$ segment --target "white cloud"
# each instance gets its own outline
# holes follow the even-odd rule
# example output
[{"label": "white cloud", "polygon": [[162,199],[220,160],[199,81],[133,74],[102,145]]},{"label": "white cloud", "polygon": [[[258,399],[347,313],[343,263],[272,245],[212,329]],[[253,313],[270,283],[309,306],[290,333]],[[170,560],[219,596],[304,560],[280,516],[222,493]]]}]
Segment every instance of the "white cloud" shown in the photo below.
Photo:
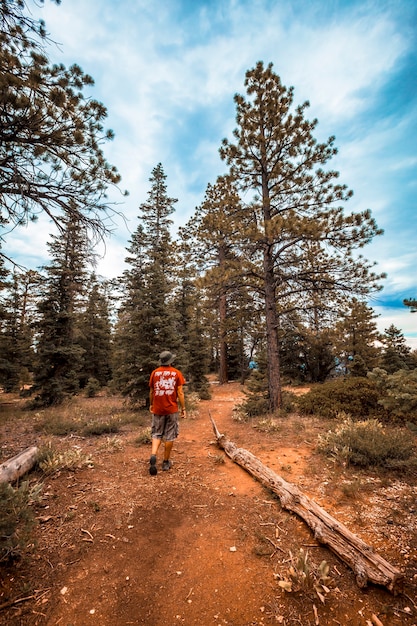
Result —
[{"label": "white cloud", "polygon": [[408,308],[404,307],[404,309],[388,307],[373,306],[374,311],[380,316],[376,321],[378,329],[382,333],[392,324],[403,332],[405,338],[408,345],[413,349],[417,349],[417,313],[412,314]]},{"label": "white cloud", "polygon": [[119,277],[123,274],[127,267],[124,260],[127,255],[126,247],[127,243],[122,245],[116,240],[111,237],[106,239],[105,244],[100,244],[97,248],[97,252],[99,256],[96,271],[98,275],[108,279]]},{"label": "white cloud", "polygon": [[51,233],[55,233],[55,227],[45,215],[41,214],[36,222],[31,222],[26,226],[20,226],[16,227],[10,232],[6,234],[2,233],[4,240],[2,244],[2,252],[18,264],[23,266],[27,269],[36,269],[45,263],[48,257],[47,243]]},{"label": "white cloud", "polygon": [[[122,186],[131,192],[125,201],[112,191],[111,198],[124,203],[121,208],[128,219],[127,227],[120,220],[118,230],[107,244],[106,258],[100,262],[101,273],[113,276],[122,269],[128,237],[137,227],[138,206],[146,199],[151,171],[159,161],[166,171],[169,196],[178,198],[176,223],[183,223],[196,205],[202,201],[206,185],[225,170],[217,155],[221,137],[230,137],[235,124],[234,92],[244,93],[244,73],[259,60],[272,63],[286,86],[295,85],[295,104],[308,99],[312,103],[308,117],[318,116],[320,133],[345,136],[339,155],[330,166],[340,170],[342,180],[354,189],[355,195],[345,208],[349,211],[371,208],[380,226],[386,229],[386,235],[364,250],[365,256],[379,261],[378,271],[388,271],[384,292],[408,289],[415,285],[416,258],[410,247],[412,223],[401,227],[397,216],[406,215],[407,205],[398,205],[398,177],[406,171],[411,182],[415,156],[402,152],[402,139],[414,126],[415,118],[388,119],[373,99],[407,51],[409,32],[400,29],[389,11],[394,9],[391,3],[357,3],[356,8],[336,10],[337,3],[297,3],[304,8],[297,11],[292,0],[275,3],[262,0],[218,2],[194,11],[193,18],[177,20],[178,11],[184,12],[188,4],[179,0],[150,6],[148,1],[72,0],[57,7],[50,1],[39,11],[53,39],[61,43],[61,50],[52,51],[54,59],[68,65],[76,61],[97,83],[90,93],[105,104],[109,113],[108,125],[116,131],[116,138],[105,150],[108,160],[117,166],[123,177]],[[36,253],[44,254],[46,234],[35,228],[8,239],[8,247],[28,252],[36,238]],[[190,132],[189,116],[201,110],[210,116],[209,135],[204,120]],[[376,112],[368,128],[360,118],[361,114],[372,111]],[[184,158],[182,136],[195,143]]]},{"label": "white cloud", "polygon": [[[327,119],[327,124],[339,123],[343,120],[355,117],[366,105],[361,90],[368,90],[371,84],[375,90],[380,85],[405,50],[405,44],[400,35],[394,31],[393,25],[383,16],[377,16],[370,14],[366,18],[346,20],[343,24],[327,25],[320,29],[312,28],[305,24],[297,25],[291,37],[290,56],[293,60],[290,64],[289,69],[294,82],[302,86],[303,95],[310,101],[319,118]],[[303,63],[296,47],[298,42],[303,42]]]}]

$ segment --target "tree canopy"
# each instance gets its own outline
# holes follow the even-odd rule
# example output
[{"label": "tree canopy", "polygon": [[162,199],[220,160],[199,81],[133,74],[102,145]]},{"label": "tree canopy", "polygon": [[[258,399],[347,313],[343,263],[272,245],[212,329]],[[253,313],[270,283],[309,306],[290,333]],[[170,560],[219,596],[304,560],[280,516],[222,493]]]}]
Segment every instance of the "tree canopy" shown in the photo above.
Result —
[{"label": "tree canopy", "polygon": [[61,229],[65,229],[65,220],[70,217],[91,228],[96,235],[103,235],[109,227],[105,219],[112,213],[107,196],[108,186],[119,184],[120,176],[116,168],[106,161],[103,151],[104,143],[113,138],[113,132],[102,127],[108,112],[102,103],[84,94],[85,88],[94,85],[93,79],[75,64],[68,68],[62,65],[51,64],[47,55],[48,40],[43,22],[36,22],[25,14],[26,3],[22,1],[2,0],[0,6],[0,224],[14,226],[28,223],[44,212]]}]

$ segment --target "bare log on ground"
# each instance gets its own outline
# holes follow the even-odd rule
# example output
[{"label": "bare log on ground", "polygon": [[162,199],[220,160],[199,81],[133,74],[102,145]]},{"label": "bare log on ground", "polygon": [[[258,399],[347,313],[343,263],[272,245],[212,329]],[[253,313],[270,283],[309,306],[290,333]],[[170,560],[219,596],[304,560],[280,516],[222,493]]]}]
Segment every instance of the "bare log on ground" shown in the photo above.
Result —
[{"label": "bare log on ground", "polygon": [[234,462],[241,466],[264,485],[278,495],[282,507],[293,512],[303,519],[313,531],[314,537],[319,543],[327,546],[354,571],[359,588],[365,588],[368,582],[385,587],[394,594],[400,591],[399,587],[404,578],[400,570],[390,564],[379,555],[375,553],[374,549],[356,536],[296,487],[262,464],[260,460],[247,450],[238,447],[218,431],[216,424],[210,416],[216,438],[218,444]]},{"label": "bare log on ground", "polygon": [[9,482],[14,482],[29,471],[35,464],[38,457],[38,449],[35,445],[26,449],[14,457],[0,465],[0,483]]}]

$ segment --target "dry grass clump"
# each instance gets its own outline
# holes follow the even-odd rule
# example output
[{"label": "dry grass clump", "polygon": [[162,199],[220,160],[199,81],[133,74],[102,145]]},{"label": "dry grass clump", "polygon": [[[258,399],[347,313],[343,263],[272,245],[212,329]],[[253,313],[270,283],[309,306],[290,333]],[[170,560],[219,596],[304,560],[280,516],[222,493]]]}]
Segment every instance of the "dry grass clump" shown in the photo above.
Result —
[{"label": "dry grass clump", "polygon": [[79,469],[85,466],[91,467],[93,466],[93,462],[90,456],[85,454],[78,448],[73,448],[60,452],[56,451],[50,443],[42,449],[39,454],[38,465],[39,469],[46,475],[50,475],[65,469],[72,470]]},{"label": "dry grass clump", "polygon": [[139,435],[135,438],[134,443],[137,445],[146,445],[150,444],[152,440],[151,435],[151,427],[147,427],[141,431]]},{"label": "dry grass clump", "polygon": [[407,470],[417,467],[417,459],[415,445],[407,429],[384,427],[378,420],[372,419],[359,422],[355,422],[350,419],[346,419],[334,430],[319,437],[318,451],[333,457],[337,461],[346,465],[353,465],[363,467],[376,467],[388,469]]},{"label": "dry grass clump", "polygon": [[310,559],[308,550],[300,549],[298,555],[294,556],[290,551],[290,565],[287,571],[283,576],[277,575],[280,579],[278,585],[285,591],[289,593],[299,592],[308,593],[313,592],[324,604],[326,596],[331,591],[332,580],[329,575],[330,569],[326,561],[322,561],[318,567],[314,566]]},{"label": "dry grass clump", "polygon": [[0,563],[20,557],[25,550],[30,537],[33,526],[35,522],[32,508],[32,504],[38,499],[41,491],[41,485],[30,486],[29,482],[25,481],[15,488],[7,483],[0,483]]}]

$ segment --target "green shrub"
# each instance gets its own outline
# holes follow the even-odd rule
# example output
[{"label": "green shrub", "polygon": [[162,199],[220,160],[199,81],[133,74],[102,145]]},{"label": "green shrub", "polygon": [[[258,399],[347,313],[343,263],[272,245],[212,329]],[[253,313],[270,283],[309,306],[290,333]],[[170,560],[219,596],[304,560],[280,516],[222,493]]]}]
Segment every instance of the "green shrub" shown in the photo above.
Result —
[{"label": "green shrub", "polygon": [[0,562],[2,562],[20,557],[23,553],[29,540],[34,523],[34,516],[30,505],[39,494],[41,488],[39,484],[34,488],[30,487],[28,482],[24,482],[17,488],[13,488],[9,483],[0,483]]},{"label": "green shrub", "polygon": [[268,399],[262,396],[250,395],[247,399],[238,406],[239,412],[242,415],[249,418],[264,415],[268,413],[269,405]]},{"label": "green shrub", "polygon": [[415,447],[412,439],[407,431],[399,428],[384,428],[381,423],[374,419],[358,422],[348,419],[334,430],[319,438],[318,450],[322,453],[333,456],[338,462],[364,467],[380,467],[390,469],[409,469],[417,467],[417,460]]},{"label": "green shrub", "polygon": [[[245,400],[236,407],[239,415],[238,419],[243,420],[255,417],[266,416],[269,412],[269,403],[267,395],[264,393],[249,392]],[[276,415],[286,415],[294,411],[295,407],[295,403],[296,395],[288,391],[283,391],[281,408],[276,413]]]},{"label": "green shrub", "polygon": [[84,428],[84,423],[78,420],[72,419],[58,414],[56,415],[49,415],[40,422],[35,424],[34,427],[35,432],[42,432],[49,435],[62,436],[66,436],[72,433],[78,432]]},{"label": "green shrub", "polygon": [[[195,392],[190,391],[185,393],[185,398],[186,408],[187,412],[191,413],[198,410],[199,405],[201,399],[204,399],[196,392]],[[148,415],[149,417],[149,412]]]},{"label": "green shrub", "polygon": [[212,396],[210,387],[207,383],[207,385],[202,386],[197,389],[197,392],[200,400],[210,400]]},{"label": "green shrub", "polygon": [[120,432],[120,425],[118,422],[111,420],[113,421],[101,422],[96,422],[88,425],[84,427],[83,432],[85,436],[99,436],[105,434],[112,434]]},{"label": "green shrub", "polygon": [[93,377],[88,379],[85,389],[85,395],[88,397],[95,397],[101,388],[100,382],[95,378]]},{"label": "green shrub", "polygon": [[367,375],[376,385],[380,393],[379,403],[382,405],[389,415],[397,419],[411,423],[417,424],[417,369],[411,370],[399,370],[392,374],[388,374],[384,369],[376,368]]},{"label": "green shrub", "polygon": [[356,418],[372,416],[380,414],[382,409],[378,401],[380,395],[376,383],[368,378],[360,377],[351,377],[353,378],[335,379],[313,387],[309,392],[297,398],[297,403],[300,411],[305,414],[316,414],[323,417],[332,418],[336,417],[340,412],[345,412]]},{"label": "green shrub", "polygon": [[247,381],[245,393],[246,398],[239,406],[239,413],[247,418],[254,417],[267,414],[269,409],[268,393],[267,378],[265,372],[255,368],[251,373]]}]

